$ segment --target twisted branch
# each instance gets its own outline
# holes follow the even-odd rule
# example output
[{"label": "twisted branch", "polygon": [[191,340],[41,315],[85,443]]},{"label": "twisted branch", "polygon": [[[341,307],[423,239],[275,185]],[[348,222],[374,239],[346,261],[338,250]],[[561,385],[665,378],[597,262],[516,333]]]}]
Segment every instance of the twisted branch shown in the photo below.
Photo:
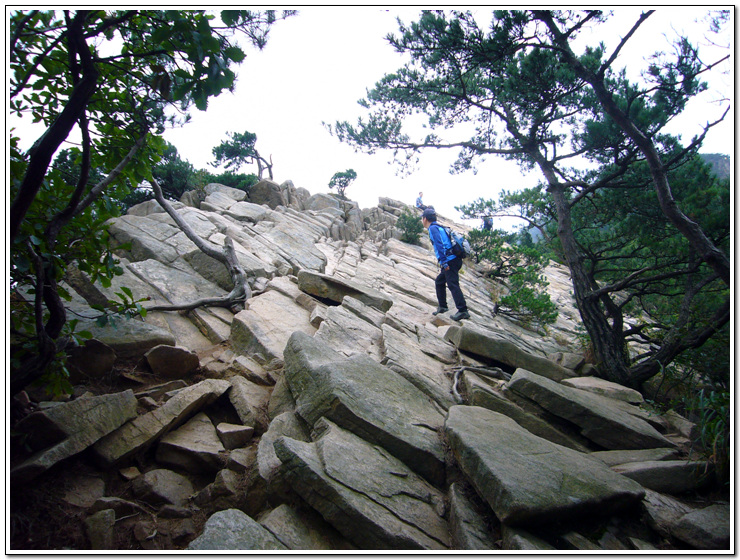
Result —
[{"label": "twisted branch", "polygon": [[246,273],[238,260],[231,237],[225,237],[223,250],[219,250],[212,244],[204,240],[196,234],[164,197],[161,188],[156,179],[152,179],[153,190],[157,201],[173,219],[178,226],[195,245],[207,255],[226,265],[235,286],[227,296],[218,298],[204,298],[190,303],[155,306],[147,309],[147,311],[170,311],[191,310],[202,306],[223,307],[228,308],[235,313],[244,309],[246,300],[252,297],[252,293],[248,283]]}]

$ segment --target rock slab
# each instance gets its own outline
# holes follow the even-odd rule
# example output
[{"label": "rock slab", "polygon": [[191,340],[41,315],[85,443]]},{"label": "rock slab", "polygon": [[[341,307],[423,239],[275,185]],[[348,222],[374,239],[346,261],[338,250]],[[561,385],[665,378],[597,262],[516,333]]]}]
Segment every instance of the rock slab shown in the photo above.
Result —
[{"label": "rock slab", "polygon": [[486,500],[501,522],[511,526],[537,526],[542,523],[560,523],[585,515],[607,515],[640,502],[645,491],[635,482],[615,474],[602,463],[576,451],[553,443],[529,433],[508,417],[479,407],[455,406],[450,409],[445,427],[452,451],[463,472],[481,497]]},{"label": "rock slab", "polygon": [[625,411],[614,403],[623,403],[607,397],[568,387],[525,369],[518,369],[506,386],[515,393],[533,401],[549,412],[571,422],[580,427],[583,436],[606,449],[629,449],[668,448],[675,447],[674,443],[664,437],[647,422]]},{"label": "rock slab", "polygon": [[287,550],[287,548],[266,529],[248,515],[237,509],[227,509],[215,513],[208,519],[202,534],[188,545],[187,550],[207,551],[212,550],[226,550],[230,551],[245,550]]},{"label": "rock slab", "polygon": [[698,549],[709,550],[730,550],[730,540],[731,536],[730,525],[731,518],[730,506],[726,504],[716,504],[687,514],[679,520],[673,532],[674,536]]},{"label": "rock slab", "polygon": [[343,357],[319,341],[299,331],[292,335],[285,350],[285,376],[296,403],[296,412],[312,427],[320,418],[325,417],[365,439],[381,446],[436,485],[444,481],[444,452],[439,435],[445,419],[429,398],[404,378],[366,356]]},{"label": "rock slab", "polygon": [[159,463],[192,473],[214,473],[220,470],[225,464],[225,449],[211,421],[205,413],[199,413],[178,429],[171,432],[162,437],[157,448],[156,458]]},{"label": "rock slab", "polygon": [[344,296],[350,296],[369,306],[374,307],[383,312],[388,311],[393,304],[393,300],[386,294],[351,281],[344,280],[324,274],[303,270],[298,273],[298,285],[302,291],[320,298],[330,300],[337,304],[341,304]]},{"label": "rock slab", "polygon": [[108,467],[120,462],[152,444],[160,437],[183,423],[205,406],[213,401],[229,389],[230,383],[224,380],[209,379],[181,390],[158,409],[138,417],[122,426],[98,441],[92,448],[102,464]]},{"label": "rock slab", "polygon": [[374,550],[383,549],[443,550],[449,548],[449,536],[446,523],[443,518],[443,497],[435,488],[416,475],[405,465],[382,449],[323,419],[317,428],[323,431],[320,438],[311,444],[284,437],[277,438],[274,448],[282,464],[281,471],[295,491],[343,535],[359,547]]},{"label": "rock slab", "polygon": [[[57,463],[82,451],[118,429],[128,421],[136,417],[137,401],[131,389],[123,392],[109,395],[82,397],[44,411],[33,413],[20,422],[17,430],[31,434],[29,442],[32,447],[41,450],[25,461],[11,470],[11,476],[14,482],[29,481]],[[45,449],[46,444],[52,446]]]},{"label": "rock slab", "polygon": [[455,326],[449,328],[445,334],[445,338],[451,342],[460,350],[499,362],[513,368],[523,368],[555,381],[559,381],[575,376],[574,372],[555,363],[543,357],[533,355],[523,350],[511,341],[485,333],[482,329],[466,325],[461,327]]}]

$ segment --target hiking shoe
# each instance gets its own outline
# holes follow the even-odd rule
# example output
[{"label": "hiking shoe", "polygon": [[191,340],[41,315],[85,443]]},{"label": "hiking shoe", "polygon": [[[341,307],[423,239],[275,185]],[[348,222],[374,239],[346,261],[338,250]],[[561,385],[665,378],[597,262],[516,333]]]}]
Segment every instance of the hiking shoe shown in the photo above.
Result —
[{"label": "hiking shoe", "polygon": [[458,311],[458,312],[451,316],[450,317],[451,320],[455,321],[459,321],[463,319],[468,319],[470,318],[470,314],[466,311]]},{"label": "hiking shoe", "polygon": [[438,307],[437,310],[432,313],[435,316],[439,314],[446,313],[449,309],[446,307]]}]

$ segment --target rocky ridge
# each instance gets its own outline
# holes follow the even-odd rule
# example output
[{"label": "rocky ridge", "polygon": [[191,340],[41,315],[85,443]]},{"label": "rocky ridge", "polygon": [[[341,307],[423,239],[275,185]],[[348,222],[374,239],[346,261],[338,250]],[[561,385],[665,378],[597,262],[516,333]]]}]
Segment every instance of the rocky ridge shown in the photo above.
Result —
[{"label": "rocky ridge", "polygon": [[[122,321],[104,328],[95,325],[89,303],[115,298],[122,285],[154,304],[175,304],[227,294],[231,288],[226,267],[200,252],[155,201],[143,203],[109,224],[125,272],[107,289],[78,275],[68,278],[75,311],[95,337],[70,355],[76,394],[60,401],[42,402],[22,394],[28,413],[13,429],[24,436],[25,453],[16,455],[11,466],[11,512],[24,511],[23,500],[46,479],[58,481],[55,497],[78,524],[65,541],[38,543],[17,514],[12,548],[248,550],[573,550],[729,549],[731,508],[726,501],[705,501],[710,469],[690,445],[692,425],[676,415],[659,415],[649,409],[637,392],[600,380],[579,352],[578,321],[566,269],[554,264],[548,268],[551,295],[561,314],[546,334],[496,315],[484,266],[467,263],[460,278],[472,318],[456,324],[443,315],[433,316],[436,264],[427,239],[419,247],[401,242],[395,223],[405,204],[381,197],[378,207],[361,210],[356,203],[265,180],[247,193],[219,185],[208,185],[204,201],[187,192],[176,209],[201,237],[219,247],[230,236],[254,291],[243,312],[204,307],[188,312],[152,312],[142,321]],[[124,362],[135,365],[132,371],[115,366]]]}]

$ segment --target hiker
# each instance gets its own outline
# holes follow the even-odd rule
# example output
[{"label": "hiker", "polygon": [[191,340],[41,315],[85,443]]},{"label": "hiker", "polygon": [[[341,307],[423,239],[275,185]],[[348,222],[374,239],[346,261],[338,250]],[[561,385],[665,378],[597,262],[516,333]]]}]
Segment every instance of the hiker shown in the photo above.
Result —
[{"label": "hiker", "polygon": [[423,204],[423,199],[422,201],[423,193],[419,191],[419,195],[416,201],[416,207],[422,210],[422,211],[428,208],[427,207],[427,206]]},{"label": "hiker", "polygon": [[440,272],[435,281],[435,285],[438,307],[433,315],[448,312],[446,287],[451,293],[458,312],[449,317],[453,320],[457,321],[470,318],[464,296],[459,285],[459,272],[463,263],[462,258],[451,254],[450,250],[452,245],[447,232],[437,222],[436,212],[433,207],[427,207],[422,214],[422,225],[429,230],[429,237],[440,265]]},{"label": "hiker", "polygon": [[485,216],[481,219],[483,219],[483,230],[488,231],[492,230],[492,218],[489,216]]}]

